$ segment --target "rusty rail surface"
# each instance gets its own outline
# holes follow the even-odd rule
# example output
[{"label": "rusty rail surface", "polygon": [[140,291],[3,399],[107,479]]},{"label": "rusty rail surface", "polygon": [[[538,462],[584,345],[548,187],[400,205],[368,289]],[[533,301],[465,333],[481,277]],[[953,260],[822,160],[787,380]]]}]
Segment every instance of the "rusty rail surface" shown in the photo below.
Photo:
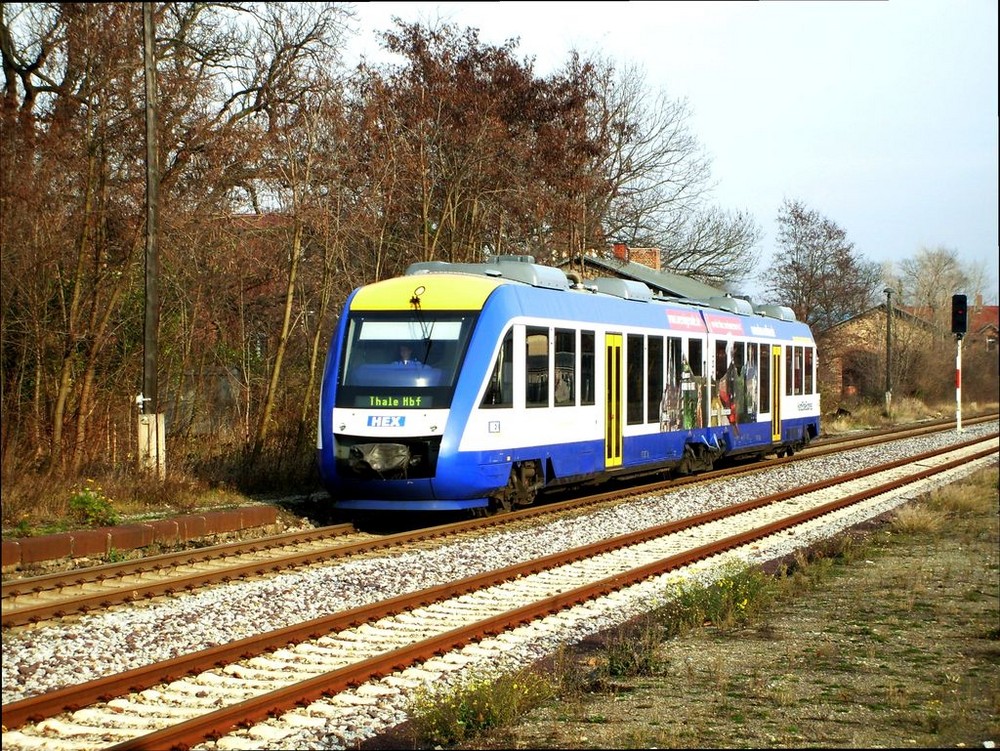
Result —
[{"label": "rusty rail surface", "polygon": [[157,572],[167,568],[191,565],[220,558],[230,557],[345,535],[355,531],[352,524],[338,524],[314,529],[295,531],[248,540],[225,543],[198,548],[149,556],[129,561],[86,567],[64,572],[10,580],[3,582],[0,595],[4,599],[35,593],[44,590],[100,582],[106,579],[140,575],[149,572]]}]

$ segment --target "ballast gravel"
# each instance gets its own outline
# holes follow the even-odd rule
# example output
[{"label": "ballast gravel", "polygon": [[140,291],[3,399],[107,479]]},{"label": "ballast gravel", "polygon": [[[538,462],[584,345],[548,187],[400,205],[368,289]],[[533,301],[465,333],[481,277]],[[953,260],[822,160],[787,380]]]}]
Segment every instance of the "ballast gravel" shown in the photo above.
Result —
[{"label": "ballast gravel", "polygon": [[[846,455],[820,457],[697,488],[683,488],[535,527],[505,530],[428,549],[320,565],[251,582],[233,582],[179,597],[121,607],[66,622],[13,630],[4,635],[2,653],[3,703],[109,675],[453,580],[457,572],[469,576],[768,494],[841,475],[997,431],[998,423],[986,423],[946,432],[857,449]],[[527,665],[565,645],[619,624],[662,602],[670,582],[679,582],[676,572],[549,617],[543,623],[519,628],[465,650],[461,663],[426,664],[320,702],[284,720],[222,738],[206,748],[261,748],[262,734],[268,735],[266,748],[349,748],[405,720],[408,693],[400,687],[425,685],[441,691],[474,675],[502,672]],[[761,563],[779,558],[865,520],[848,517],[813,531],[814,540],[797,536],[743,555],[742,562]],[[724,574],[730,555],[693,566],[684,576],[709,582]],[[993,458],[965,465],[931,482],[931,487],[942,486],[997,460]],[[912,499],[906,494],[887,498],[876,516]],[[304,719],[323,715],[323,722]]]}]

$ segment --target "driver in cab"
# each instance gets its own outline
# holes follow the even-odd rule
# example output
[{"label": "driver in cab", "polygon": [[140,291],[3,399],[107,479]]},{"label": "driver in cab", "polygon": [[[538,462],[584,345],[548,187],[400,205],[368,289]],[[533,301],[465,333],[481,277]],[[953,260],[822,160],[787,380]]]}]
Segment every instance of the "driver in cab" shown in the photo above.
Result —
[{"label": "driver in cab", "polygon": [[403,343],[399,347],[399,358],[393,363],[396,365],[406,367],[420,367],[421,363],[413,357],[413,351],[411,345]]}]

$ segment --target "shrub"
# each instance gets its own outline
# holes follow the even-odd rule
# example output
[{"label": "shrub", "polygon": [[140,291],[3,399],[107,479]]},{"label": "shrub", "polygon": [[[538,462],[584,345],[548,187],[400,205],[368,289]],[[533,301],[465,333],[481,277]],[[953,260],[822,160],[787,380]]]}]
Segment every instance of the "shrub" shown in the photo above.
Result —
[{"label": "shrub", "polygon": [[667,635],[675,635],[695,627],[711,624],[724,630],[749,623],[754,614],[773,599],[776,589],[773,579],[765,574],[759,567],[742,568],[730,566],[723,576],[707,587],[693,584],[682,584],[678,586],[674,595],[658,612]]},{"label": "shrub", "polygon": [[74,518],[89,526],[103,526],[117,524],[120,518],[113,508],[111,499],[105,496],[100,486],[88,478],[85,483],[83,488],[77,490],[71,497],[69,501],[69,509]]},{"label": "shrub", "polygon": [[444,693],[427,690],[418,691],[409,708],[417,736],[429,744],[454,744],[489,729],[511,723],[530,709],[553,697],[556,691],[547,678],[534,671],[526,669],[489,679],[473,679]]},{"label": "shrub", "polygon": [[894,529],[900,532],[913,534],[938,532],[947,520],[945,514],[928,508],[924,506],[908,506],[900,507],[893,519],[892,525]]},{"label": "shrub", "polygon": [[664,635],[664,629],[659,620],[653,615],[643,615],[633,624],[626,624],[613,632],[605,645],[603,670],[608,677],[654,676],[663,673],[669,662],[660,656],[660,648]]}]

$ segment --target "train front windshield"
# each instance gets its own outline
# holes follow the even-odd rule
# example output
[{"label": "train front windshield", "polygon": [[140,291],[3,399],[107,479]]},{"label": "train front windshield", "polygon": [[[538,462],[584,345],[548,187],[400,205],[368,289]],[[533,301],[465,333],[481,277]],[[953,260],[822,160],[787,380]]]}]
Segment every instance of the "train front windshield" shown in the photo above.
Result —
[{"label": "train front windshield", "polygon": [[450,403],[459,370],[475,320],[473,313],[416,312],[404,313],[394,312],[358,312],[350,314],[340,373],[337,406],[367,408],[406,408],[423,409],[447,407]]}]

